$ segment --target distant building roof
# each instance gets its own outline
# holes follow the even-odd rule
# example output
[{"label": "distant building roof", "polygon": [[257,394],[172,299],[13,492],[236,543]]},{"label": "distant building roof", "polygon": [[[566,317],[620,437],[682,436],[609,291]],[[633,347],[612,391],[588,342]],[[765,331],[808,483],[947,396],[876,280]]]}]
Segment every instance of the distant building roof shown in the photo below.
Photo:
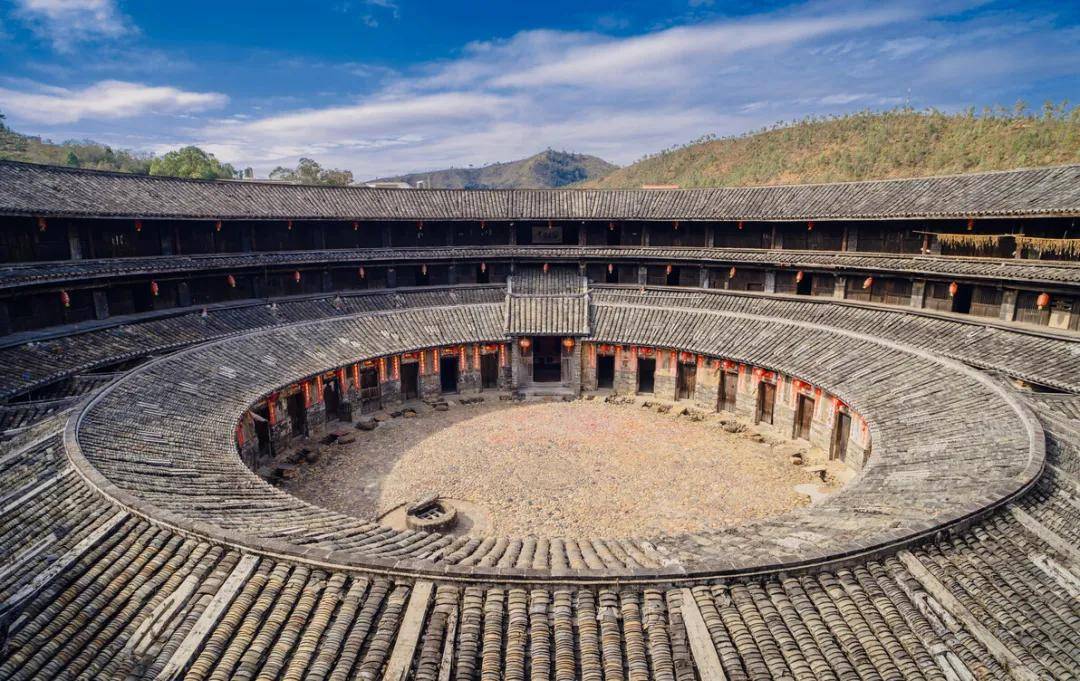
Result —
[{"label": "distant building roof", "polygon": [[369,182],[365,182],[353,186],[359,186],[368,188],[387,189],[410,189],[414,188],[407,182],[401,181],[373,181]]},{"label": "distant building roof", "polygon": [[460,190],[435,189],[411,192],[365,187],[324,187],[256,182],[205,181],[156,177],[0,161],[0,213],[47,216],[162,217],[206,219],[397,219],[464,220],[468,219],[693,220],[744,220],[881,219],[948,217],[991,217],[1049,215],[1080,215],[1080,164],[1034,169],[923,178],[789,186],[638,190],[560,189]]}]

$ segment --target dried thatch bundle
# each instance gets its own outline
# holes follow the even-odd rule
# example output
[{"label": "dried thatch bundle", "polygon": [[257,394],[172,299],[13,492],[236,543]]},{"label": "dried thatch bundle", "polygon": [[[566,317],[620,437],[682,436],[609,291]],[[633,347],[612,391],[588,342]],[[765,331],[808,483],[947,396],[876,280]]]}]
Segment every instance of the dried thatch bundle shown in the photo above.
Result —
[{"label": "dried thatch bundle", "polygon": [[1020,235],[1015,235],[1015,239],[1018,248],[1025,248],[1041,252],[1076,257],[1080,257],[1080,239],[1043,238]]},{"label": "dried thatch bundle", "polygon": [[965,233],[936,233],[935,235],[942,245],[956,248],[971,247],[977,250],[993,250],[997,247],[1002,235],[989,235]]}]

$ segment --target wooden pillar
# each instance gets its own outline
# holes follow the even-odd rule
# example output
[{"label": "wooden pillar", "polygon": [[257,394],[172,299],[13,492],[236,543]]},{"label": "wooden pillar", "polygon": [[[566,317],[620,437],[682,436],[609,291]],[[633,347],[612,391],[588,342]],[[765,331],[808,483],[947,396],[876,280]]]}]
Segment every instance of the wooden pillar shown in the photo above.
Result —
[{"label": "wooden pillar", "polygon": [[1002,293],[1002,300],[1000,312],[1000,318],[1004,321],[1014,321],[1015,317],[1018,291],[1010,289],[1005,289]]},{"label": "wooden pillar", "polygon": [[925,292],[927,281],[923,279],[914,279],[912,283],[910,305],[911,307],[920,309],[924,307],[925,301]]}]

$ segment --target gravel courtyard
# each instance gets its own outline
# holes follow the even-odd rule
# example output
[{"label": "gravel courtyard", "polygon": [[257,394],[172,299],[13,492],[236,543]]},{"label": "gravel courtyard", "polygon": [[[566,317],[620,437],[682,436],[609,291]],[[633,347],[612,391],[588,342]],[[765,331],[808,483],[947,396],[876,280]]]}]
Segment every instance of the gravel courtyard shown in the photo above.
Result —
[{"label": "gravel courtyard", "polygon": [[737,524],[751,519],[774,515],[808,503],[792,486],[813,481],[810,473],[789,463],[787,454],[744,433],[727,433],[716,416],[700,422],[635,406],[588,401],[513,404],[490,402],[388,421],[372,432],[358,432],[354,443],[324,447],[320,463],[306,466],[285,488],[296,495],[323,506],[359,516],[374,517],[431,493],[472,502],[491,514],[486,534],[611,537],[646,536]]}]

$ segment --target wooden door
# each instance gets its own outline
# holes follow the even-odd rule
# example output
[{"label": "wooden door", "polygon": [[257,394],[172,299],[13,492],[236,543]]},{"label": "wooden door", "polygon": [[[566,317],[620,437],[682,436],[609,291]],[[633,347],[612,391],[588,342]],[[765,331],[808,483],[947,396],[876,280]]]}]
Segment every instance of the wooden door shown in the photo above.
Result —
[{"label": "wooden door", "polygon": [[848,443],[850,438],[851,418],[848,414],[842,412],[838,412],[834,427],[832,447],[830,454],[830,458],[845,461]]},{"label": "wooden door", "polygon": [[810,436],[812,419],[815,406],[815,399],[806,395],[799,395],[795,424],[794,438],[809,440]]},{"label": "wooden door", "polygon": [[680,362],[677,366],[677,376],[676,399],[693,399],[696,387],[696,364]]},{"label": "wooden door", "polygon": [[738,373],[725,371],[721,373],[720,382],[718,410],[726,411],[734,413],[736,408],[736,399],[738,383]]},{"label": "wooden door", "polygon": [[773,424],[773,414],[775,402],[775,385],[763,381],[759,383],[757,418],[755,422]]}]

